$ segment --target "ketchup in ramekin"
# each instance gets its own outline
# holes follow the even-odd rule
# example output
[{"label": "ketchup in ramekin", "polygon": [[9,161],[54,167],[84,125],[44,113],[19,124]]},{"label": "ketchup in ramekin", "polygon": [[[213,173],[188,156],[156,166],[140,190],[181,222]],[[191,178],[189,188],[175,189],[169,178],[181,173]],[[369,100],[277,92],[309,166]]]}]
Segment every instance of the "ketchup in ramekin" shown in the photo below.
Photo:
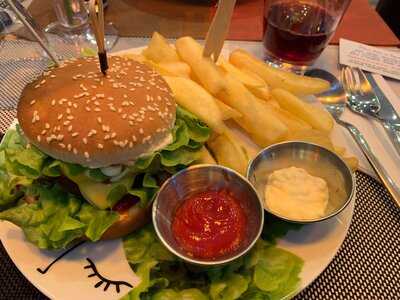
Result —
[{"label": "ketchup in ramekin", "polygon": [[222,189],[215,191],[208,191],[197,193],[186,198],[181,206],[177,208],[172,224],[172,231],[176,240],[182,249],[191,257],[203,259],[215,259],[233,252],[238,249],[245,237],[245,231],[247,224],[246,214],[238,199],[226,189]]}]

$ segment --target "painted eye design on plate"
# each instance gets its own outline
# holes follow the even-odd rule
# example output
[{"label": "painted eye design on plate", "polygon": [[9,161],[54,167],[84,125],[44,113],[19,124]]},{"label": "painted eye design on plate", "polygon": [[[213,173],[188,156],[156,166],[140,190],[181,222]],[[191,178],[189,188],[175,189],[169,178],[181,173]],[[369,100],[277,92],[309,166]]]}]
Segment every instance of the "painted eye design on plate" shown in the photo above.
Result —
[{"label": "painted eye design on plate", "polygon": [[118,281],[110,280],[106,278],[99,273],[95,264],[90,258],[86,258],[87,262],[88,260],[88,265],[85,266],[84,269],[91,269],[92,273],[88,275],[89,278],[92,277],[96,276],[99,280],[93,287],[97,288],[101,286],[105,283],[105,285],[103,291],[107,291],[107,289],[111,286],[109,285],[114,285],[116,289],[116,292],[119,293],[120,291],[120,286],[124,285],[128,287],[133,288],[133,286],[127,282],[123,281]]}]

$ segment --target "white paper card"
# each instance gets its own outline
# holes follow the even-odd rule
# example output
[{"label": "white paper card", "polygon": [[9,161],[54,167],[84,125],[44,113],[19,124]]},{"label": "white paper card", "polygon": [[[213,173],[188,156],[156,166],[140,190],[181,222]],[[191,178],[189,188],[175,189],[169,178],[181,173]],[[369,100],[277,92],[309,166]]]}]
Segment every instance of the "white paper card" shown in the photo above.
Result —
[{"label": "white paper card", "polygon": [[358,67],[364,70],[400,80],[400,51],[396,52],[366,45],[345,39],[340,39],[339,48],[339,58],[340,64],[352,67]]}]

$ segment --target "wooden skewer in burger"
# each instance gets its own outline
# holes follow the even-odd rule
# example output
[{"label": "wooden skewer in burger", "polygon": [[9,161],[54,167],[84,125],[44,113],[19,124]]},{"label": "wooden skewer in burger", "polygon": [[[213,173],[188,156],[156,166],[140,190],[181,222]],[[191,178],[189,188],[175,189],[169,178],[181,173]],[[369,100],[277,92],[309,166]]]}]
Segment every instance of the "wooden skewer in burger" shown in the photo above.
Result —
[{"label": "wooden skewer in burger", "polygon": [[105,47],[104,24],[104,15],[103,0],[90,0],[89,5],[89,16],[91,21],[90,23],[95,36],[98,48],[98,54],[100,65],[101,72],[105,75],[108,68],[108,64],[107,55]]}]

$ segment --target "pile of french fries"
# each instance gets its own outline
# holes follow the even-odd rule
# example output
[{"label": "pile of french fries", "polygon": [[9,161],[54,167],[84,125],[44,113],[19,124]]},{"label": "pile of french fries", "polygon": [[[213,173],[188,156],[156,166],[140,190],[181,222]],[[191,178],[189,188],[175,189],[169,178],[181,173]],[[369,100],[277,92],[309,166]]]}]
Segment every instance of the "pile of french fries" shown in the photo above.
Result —
[{"label": "pile of french fries", "polygon": [[356,169],[358,163],[356,157],[345,157],[345,149],[332,144],[330,137],[334,122],[328,112],[299,98],[299,97],[319,93],[329,89],[329,83],[323,80],[294,74],[271,67],[244,50],[236,50],[230,53],[229,60],[221,58],[216,64],[209,58],[203,56],[203,47],[191,37],[178,38],[175,45],[170,45],[163,36],[155,32],[148,46],[139,54],[127,55],[156,69],[166,80],[174,94],[177,103],[195,115],[209,126],[213,131],[213,135],[206,145],[208,149],[204,149],[202,162],[222,164],[245,174],[249,160],[258,152],[236,133],[238,126],[260,149],[275,143],[290,140],[298,140],[316,143],[336,152],[343,157],[352,169]]}]

